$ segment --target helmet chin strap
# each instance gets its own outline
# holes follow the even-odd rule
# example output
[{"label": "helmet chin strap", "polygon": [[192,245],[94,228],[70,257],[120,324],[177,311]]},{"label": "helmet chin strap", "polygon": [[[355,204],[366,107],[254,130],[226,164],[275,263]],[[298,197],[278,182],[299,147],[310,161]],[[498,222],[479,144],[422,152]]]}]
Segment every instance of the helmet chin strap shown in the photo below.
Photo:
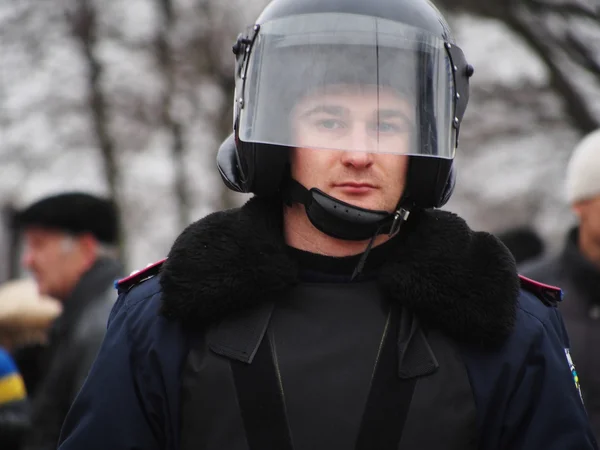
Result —
[{"label": "helmet chin strap", "polygon": [[380,235],[387,234],[392,237],[398,233],[402,225],[408,218],[410,211],[399,206],[393,214],[386,211],[371,210],[355,206],[337,199],[316,188],[308,189],[294,179],[289,178],[284,193],[284,201],[288,204],[299,203],[304,205],[308,217],[313,226],[325,234],[338,239],[354,241],[361,241],[370,240],[358,263],[351,278],[353,280],[361,273],[369,253],[372,248],[376,238]]},{"label": "helmet chin strap", "polygon": [[409,217],[409,210],[399,206],[393,214],[387,211],[371,210],[355,206],[335,198],[316,188],[308,189],[297,181],[290,178],[284,190],[284,201],[288,204],[299,203],[305,206],[306,213],[311,223],[320,231],[334,238],[353,241],[364,241],[383,234],[394,235],[399,231],[401,224]]}]

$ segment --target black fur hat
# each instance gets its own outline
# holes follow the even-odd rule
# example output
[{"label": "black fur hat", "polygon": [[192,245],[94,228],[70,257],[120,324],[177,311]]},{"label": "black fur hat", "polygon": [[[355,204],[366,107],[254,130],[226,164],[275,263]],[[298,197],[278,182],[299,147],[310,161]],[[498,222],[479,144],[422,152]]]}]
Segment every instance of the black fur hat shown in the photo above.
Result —
[{"label": "black fur hat", "polygon": [[118,240],[118,224],[117,211],[113,201],[82,192],[67,192],[40,199],[23,210],[15,212],[14,219],[14,226],[19,229],[35,226],[63,231],[72,234],[90,233],[101,242],[108,244],[116,244]]}]

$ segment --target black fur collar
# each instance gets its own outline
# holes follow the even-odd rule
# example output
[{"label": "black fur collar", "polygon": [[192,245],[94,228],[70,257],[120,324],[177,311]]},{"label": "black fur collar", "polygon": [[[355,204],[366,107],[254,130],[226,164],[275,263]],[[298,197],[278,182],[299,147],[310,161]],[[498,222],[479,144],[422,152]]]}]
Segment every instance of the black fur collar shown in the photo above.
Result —
[{"label": "black fur collar", "polygon": [[[438,210],[413,213],[401,232],[402,246],[396,260],[384,265],[378,281],[391,298],[416,313],[424,324],[438,328],[459,341],[487,345],[500,344],[511,331],[515,320],[519,281],[513,257],[501,242],[488,233],[474,232],[457,215]],[[286,253],[282,233],[281,204],[273,200],[254,198],[241,208],[213,214],[189,226],[176,240],[162,269],[161,284],[163,295],[162,314],[189,324],[205,323],[265,301],[271,295],[298,282],[298,269]]]}]

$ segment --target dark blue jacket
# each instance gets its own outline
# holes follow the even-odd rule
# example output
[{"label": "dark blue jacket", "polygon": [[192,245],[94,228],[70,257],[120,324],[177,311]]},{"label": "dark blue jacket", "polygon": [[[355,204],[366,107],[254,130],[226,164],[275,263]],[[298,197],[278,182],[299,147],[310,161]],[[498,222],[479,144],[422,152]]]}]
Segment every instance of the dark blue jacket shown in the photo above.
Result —
[{"label": "dark blue jacket", "polygon": [[[420,241],[418,254],[412,254],[411,240],[402,243],[407,266],[400,259],[382,283],[393,293],[403,292],[404,307],[416,312],[429,329],[438,329],[456,345],[466,369],[476,408],[477,432],[480,450],[584,450],[597,448],[576,383],[576,375],[567,356],[568,338],[553,299],[556,292],[521,279],[521,290],[512,259],[505,248],[489,235],[465,230],[472,242],[468,245],[458,236],[459,246],[439,252],[438,244],[452,241],[446,233],[459,219],[440,212],[420,218],[419,227],[428,236],[440,236],[428,249]],[[179,449],[181,422],[181,380],[188,353],[190,323],[203,317],[226,317],[234,304],[245,301],[244,308],[260,302],[260,296],[252,297],[252,289],[286,286],[288,271],[279,246],[267,247],[260,237],[261,224],[247,205],[240,210],[210,217],[186,230],[175,244],[158,277],[154,267],[120,284],[120,295],[110,317],[107,335],[94,365],[63,426],[59,450]],[[211,231],[219,236],[235,235],[235,259],[226,259],[227,250]],[[187,275],[182,262],[200,249],[205,252],[206,259],[199,257],[188,272],[188,284],[181,282]],[[409,278],[418,284],[422,296],[419,303],[410,304],[408,293],[416,290]],[[474,256],[464,248],[482,253],[486,264],[466,264]],[[413,273],[414,261],[424,263],[437,276],[429,278],[418,263]],[[240,250],[237,246],[259,241],[261,250],[248,248]],[[263,273],[265,261],[276,261],[277,266]],[[246,228],[245,215],[249,215],[255,228]],[[494,263],[491,258],[496,250],[504,256]],[[216,245],[218,251],[211,253],[211,245]],[[168,303],[176,292],[178,300]],[[244,272],[245,267],[252,267],[252,272]],[[491,253],[481,251],[488,245]]]},{"label": "dark blue jacket", "polygon": [[595,435],[600,437],[600,359],[598,355],[598,346],[600,342],[600,268],[588,260],[579,250],[579,230],[575,227],[567,235],[563,249],[559,254],[546,257],[538,261],[532,262],[522,267],[521,272],[525,275],[545,283],[560,286],[565,295],[565,299],[559,307],[569,334],[573,355],[578,367],[586,406]]}]

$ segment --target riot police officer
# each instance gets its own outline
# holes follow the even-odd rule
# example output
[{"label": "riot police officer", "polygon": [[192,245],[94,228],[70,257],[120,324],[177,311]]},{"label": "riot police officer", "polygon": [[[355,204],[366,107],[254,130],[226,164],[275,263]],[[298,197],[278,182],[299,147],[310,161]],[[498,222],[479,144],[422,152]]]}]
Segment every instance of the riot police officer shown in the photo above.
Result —
[{"label": "riot police officer", "polygon": [[59,449],[354,449],[596,449],[568,356],[568,339],[556,308],[561,290],[519,278],[510,252],[493,235],[472,231],[458,216],[438,210],[450,197],[455,181],[453,163],[473,69],[453,41],[445,20],[428,0],[273,0],[235,46],[236,78],[234,133],[219,150],[218,165],[224,182],[234,190],[256,194],[243,208],[213,214],[189,226],[176,240],[166,260],[118,283],[119,295],[102,350],[64,426]]}]

